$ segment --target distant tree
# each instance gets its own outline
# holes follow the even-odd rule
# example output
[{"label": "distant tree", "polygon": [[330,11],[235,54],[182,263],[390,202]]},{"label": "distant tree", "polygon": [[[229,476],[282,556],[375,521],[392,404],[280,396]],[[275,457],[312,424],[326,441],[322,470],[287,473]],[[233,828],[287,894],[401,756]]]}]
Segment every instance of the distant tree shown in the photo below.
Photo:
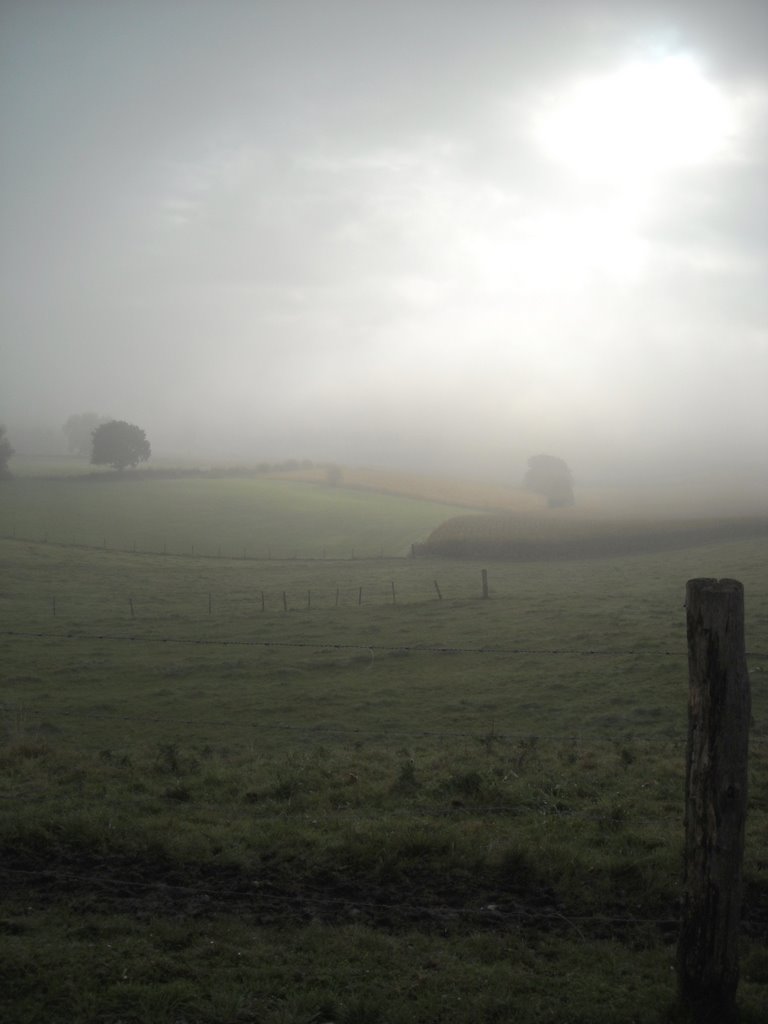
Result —
[{"label": "distant tree", "polygon": [[8,466],[8,462],[15,453],[15,449],[11,445],[6,435],[6,428],[0,424],[0,478],[6,478],[12,476]]},{"label": "distant tree", "polygon": [[343,482],[343,471],[337,464],[329,464],[326,468],[326,482],[329,486],[334,487],[340,486]]},{"label": "distant tree", "polygon": [[70,415],[61,429],[66,439],[68,450],[72,453],[88,459],[92,455],[93,439],[93,431],[99,426],[109,422],[109,418],[90,412]]},{"label": "distant tree", "polygon": [[575,504],[572,474],[566,462],[560,458],[544,454],[534,456],[528,459],[528,468],[523,483],[528,490],[546,497],[549,508],[570,506]]},{"label": "distant tree", "polygon": [[119,471],[149,459],[151,454],[151,448],[144,431],[137,426],[123,421],[114,420],[101,424],[93,430],[91,464],[107,464]]}]

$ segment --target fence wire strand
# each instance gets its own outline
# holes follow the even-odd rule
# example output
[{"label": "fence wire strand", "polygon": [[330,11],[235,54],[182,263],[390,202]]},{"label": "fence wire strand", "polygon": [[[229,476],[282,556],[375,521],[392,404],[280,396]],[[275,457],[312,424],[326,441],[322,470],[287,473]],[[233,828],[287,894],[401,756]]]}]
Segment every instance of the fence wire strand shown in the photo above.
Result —
[{"label": "fence wire strand", "polygon": [[[135,634],[53,632],[39,631],[3,630],[0,635],[13,639],[116,642],[154,645],[173,644],[206,647],[227,646],[265,648],[305,649],[324,651],[347,650],[362,650],[377,653],[429,654],[463,654],[523,656],[622,657],[642,656],[685,657],[685,651],[639,647],[621,648],[549,648],[527,647],[436,645],[423,644],[409,645],[387,645],[379,644],[298,640],[292,641],[163,636],[157,637]],[[747,651],[747,657],[768,659],[768,652]]]}]

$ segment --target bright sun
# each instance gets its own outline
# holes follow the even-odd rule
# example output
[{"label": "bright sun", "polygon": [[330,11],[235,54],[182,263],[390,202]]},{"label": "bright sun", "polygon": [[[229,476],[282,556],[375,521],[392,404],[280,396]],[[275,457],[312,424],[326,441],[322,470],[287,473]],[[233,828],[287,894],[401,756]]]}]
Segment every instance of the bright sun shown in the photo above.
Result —
[{"label": "bright sun", "polygon": [[655,61],[632,62],[613,73],[584,80],[548,102],[535,118],[534,131],[545,152],[576,174],[594,180],[616,183],[647,180],[682,167],[703,163],[716,158],[725,152],[733,127],[726,99],[714,84],[708,80],[692,58],[682,55]]}]

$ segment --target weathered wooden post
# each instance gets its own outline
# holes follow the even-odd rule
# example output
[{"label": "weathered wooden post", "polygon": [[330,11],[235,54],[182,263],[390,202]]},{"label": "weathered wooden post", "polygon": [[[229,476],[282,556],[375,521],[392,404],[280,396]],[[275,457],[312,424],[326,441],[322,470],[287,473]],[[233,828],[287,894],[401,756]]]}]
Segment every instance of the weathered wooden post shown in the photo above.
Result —
[{"label": "weathered wooden post", "polygon": [[482,580],[482,595],[483,599],[487,599],[489,595],[488,586],[488,574],[486,569],[481,570]]},{"label": "weathered wooden post", "polygon": [[438,599],[438,600],[442,600],[442,596],[439,585],[437,580],[434,580],[434,586]]},{"label": "weathered wooden post", "polygon": [[739,975],[737,947],[742,893],[742,865],[747,802],[748,735],[751,706],[744,637],[744,597],[742,584],[734,580],[696,579],[688,581],[686,595],[689,678],[689,707],[685,807],[685,855],[682,918],[677,955],[678,982],[681,1007],[695,1024],[722,1024],[736,1019],[735,1000]]}]

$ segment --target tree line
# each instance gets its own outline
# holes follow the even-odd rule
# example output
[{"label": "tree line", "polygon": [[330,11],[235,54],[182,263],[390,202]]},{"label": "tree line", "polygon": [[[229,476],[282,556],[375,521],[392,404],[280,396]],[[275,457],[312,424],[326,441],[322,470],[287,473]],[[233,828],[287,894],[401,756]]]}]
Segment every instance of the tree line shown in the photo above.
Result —
[{"label": "tree line", "polygon": [[[137,425],[88,412],[71,415],[62,427],[69,451],[73,454],[90,460],[91,465],[108,465],[120,472],[146,461],[151,457],[151,447],[145,432]],[[562,458],[544,454],[529,457],[527,470],[522,485],[533,493],[543,496],[550,508],[572,506],[575,502],[573,479],[570,469]],[[8,464],[15,451],[7,436],[6,428],[0,424],[0,478],[11,476]],[[331,486],[339,486],[343,480],[342,468],[330,463],[326,468],[326,482]]]}]

